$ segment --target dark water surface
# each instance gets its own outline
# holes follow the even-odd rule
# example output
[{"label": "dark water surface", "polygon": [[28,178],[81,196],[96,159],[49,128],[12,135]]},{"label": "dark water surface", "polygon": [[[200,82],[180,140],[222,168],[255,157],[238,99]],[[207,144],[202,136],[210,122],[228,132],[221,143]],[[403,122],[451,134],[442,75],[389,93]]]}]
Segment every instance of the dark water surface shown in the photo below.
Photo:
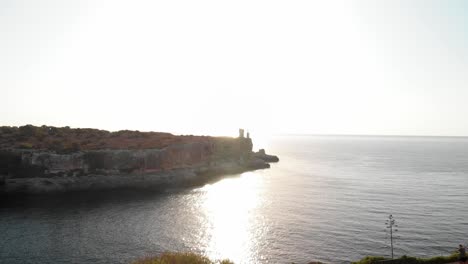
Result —
[{"label": "dark water surface", "polygon": [[198,188],[153,193],[122,191],[22,197],[0,197],[0,263],[128,263],[136,258],[165,251],[193,251],[203,253],[213,258],[229,258],[239,263],[303,263],[313,260],[340,263],[359,259],[366,255],[386,255],[390,253],[384,222],[389,213],[394,215],[400,227],[395,255],[431,256],[445,254],[468,239],[468,138],[399,137],[339,137],[297,136],[275,138],[268,143],[269,152],[280,155],[281,161],[270,169],[246,173]]}]

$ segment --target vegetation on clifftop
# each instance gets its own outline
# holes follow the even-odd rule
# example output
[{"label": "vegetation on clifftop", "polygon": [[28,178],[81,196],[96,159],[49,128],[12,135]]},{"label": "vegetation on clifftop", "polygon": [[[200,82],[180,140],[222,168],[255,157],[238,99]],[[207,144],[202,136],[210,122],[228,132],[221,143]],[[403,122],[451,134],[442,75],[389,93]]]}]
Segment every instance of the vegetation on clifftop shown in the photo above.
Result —
[{"label": "vegetation on clifftop", "polygon": [[29,125],[18,127],[12,127],[6,126],[0,127],[0,149],[16,148],[25,149],[47,149],[59,152],[72,152],[82,150],[113,149],[140,149],[163,148],[172,144],[202,141],[207,141],[211,137],[201,136],[176,136],[169,133],[153,132],[144,132],[125,130],[114,132],[102,130],[86,128],[79,128],[73,129],[69,127],[62,127],[42,126],[40,127]]}]

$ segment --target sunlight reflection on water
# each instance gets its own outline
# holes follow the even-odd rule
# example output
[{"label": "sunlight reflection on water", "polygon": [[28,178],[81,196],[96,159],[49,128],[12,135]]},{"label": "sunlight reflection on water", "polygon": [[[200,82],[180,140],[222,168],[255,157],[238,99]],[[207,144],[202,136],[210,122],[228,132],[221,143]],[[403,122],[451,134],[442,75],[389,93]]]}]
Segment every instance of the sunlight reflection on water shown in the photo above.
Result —
[{"label": "sunlight reflection on water", "polygon": [[200,253],[214,259],[228,258],[237,263],[307,263],[312,260],[327,263],[346,263],[371,255],[389,256],[388,244],[382,220],[392,213],[398,220],[401,238],[396,241],[395,255],[410,254],[419,257],[430,257],[447,253],[455,246],[466,240],[466,198],[468,167],[468,142],[466,138],[445,138],[310,137],[302,136],[280,139],[267,150],[280,156],[281,161],[271,165],[270,169],[257,171],[234,176],[203,187],[152,193],[119,190],[114,192],[59,195],[55,196],[12,197],[0,200],[0,262],[13,264],[34,263],[129,263],[143,256],[159,254],[168,251]]},{"label": "sunlight reflection on water", "polygon": [[264,183],[261,176],[251,172],[242,174],[240,177],[226,179],[211,185],[207,185],[200,189],[203,194],[199,202],[201,211],[205,216],[206,221],[203,227],[207,236],[205,252],[212,259],[228,258],[236,263],[249,263],[253,259],[258,259],[256,246],[259,234],[255,234],[255,214],[259,214],[257,209],[263,205],[262,192]]}]

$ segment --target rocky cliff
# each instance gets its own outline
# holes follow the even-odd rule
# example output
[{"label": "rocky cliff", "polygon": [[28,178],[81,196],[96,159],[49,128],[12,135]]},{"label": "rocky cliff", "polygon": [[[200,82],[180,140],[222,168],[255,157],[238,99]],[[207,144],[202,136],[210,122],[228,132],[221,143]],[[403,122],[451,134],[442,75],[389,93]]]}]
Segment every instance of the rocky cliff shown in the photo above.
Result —
[{"label": "rocky cliff", "polygon": [[0,128],[0,193],[25,192],[29,193],[78,190],[125,188],[179,187],[202,184],[226,174],[238,173],[250,170],[270,167],[263,155],[258,155],[252,152],[252,142],[250,138],[234,138],[187,136],[176,136],[166,133],[128,131],[110,132],[99,130],[80,130],[76,129],[26,126],[18,128],[4,127]]}]

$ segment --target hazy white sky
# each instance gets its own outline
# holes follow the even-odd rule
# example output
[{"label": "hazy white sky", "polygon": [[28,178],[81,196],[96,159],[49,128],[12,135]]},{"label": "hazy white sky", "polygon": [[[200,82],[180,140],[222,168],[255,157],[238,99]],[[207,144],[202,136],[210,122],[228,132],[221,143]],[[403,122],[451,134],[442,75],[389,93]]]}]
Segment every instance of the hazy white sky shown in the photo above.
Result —
[{"label": "hazy white sky", "polygon": [[351,1],[253,1],[99,1],[24,1],[2,0],[0,6],[0,125],[48,124],[57,126],[90,127],[113,130],[126,129],[165,131],[181,134],[235,135],[239,127],[248,128],[253,134],[276,133],[445,135],[468,135],[468,7],[467,1],[377,1],[373,0]]}]

